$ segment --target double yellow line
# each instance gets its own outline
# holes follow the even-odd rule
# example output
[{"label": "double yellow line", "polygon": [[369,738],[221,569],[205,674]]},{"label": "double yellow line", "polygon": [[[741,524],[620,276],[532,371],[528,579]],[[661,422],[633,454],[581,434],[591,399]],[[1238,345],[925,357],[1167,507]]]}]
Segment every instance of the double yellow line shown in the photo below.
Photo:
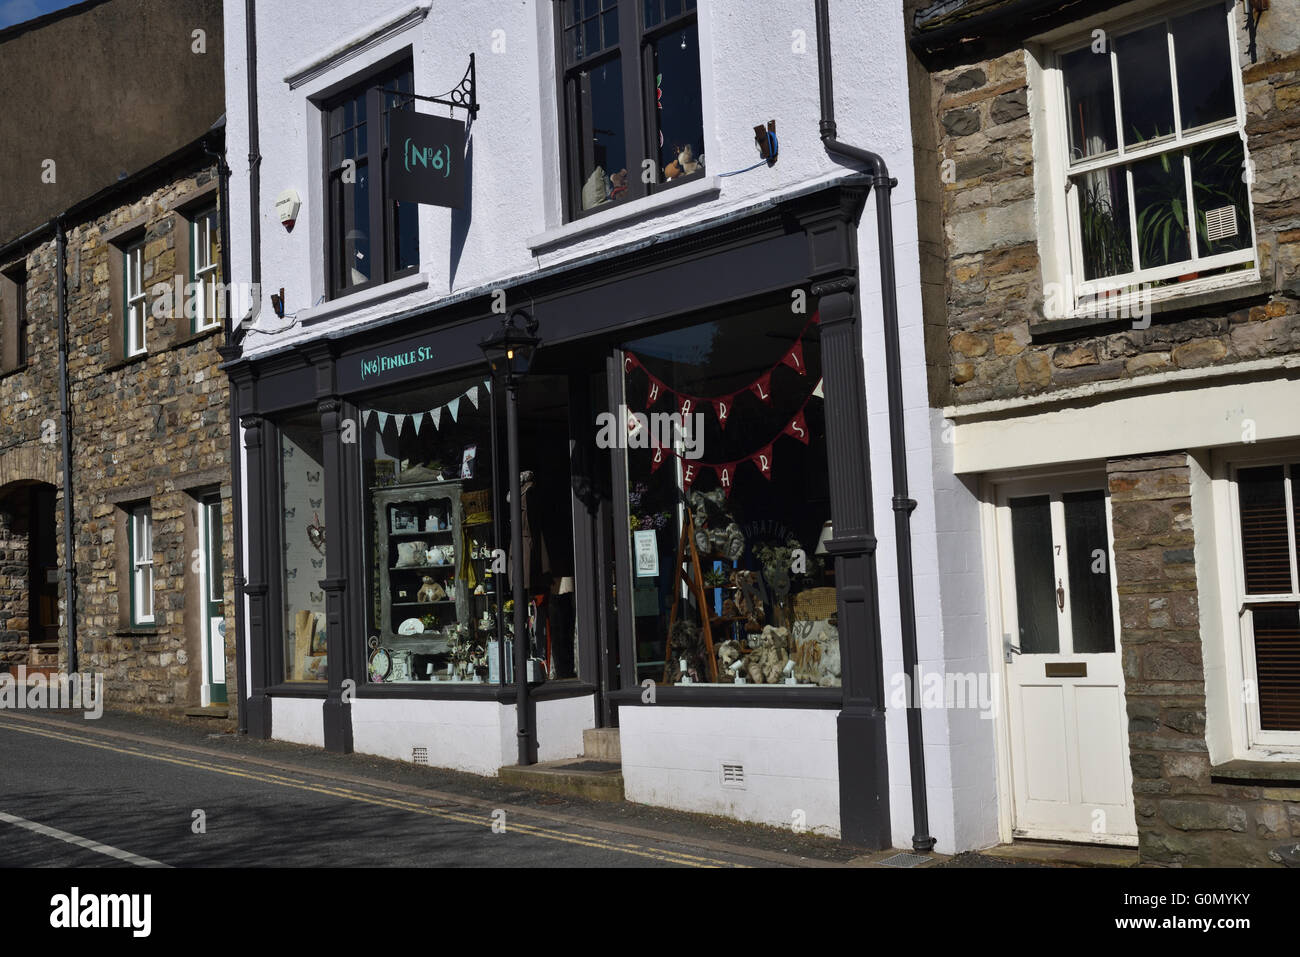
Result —
[{"label": "double yellow line", "polygon": [[[0,721],[0,728],[130,756],[216,773],[362,803],[405,811],[454,822],[492,828],[495,821],[490,817],[432,807],[415,802],[369,794],[347,788],[313,783],[269,772],[240,770],[229,766],[144,751],[137,748],[117,746],[75,733],[30,725],[25,721]],[[611,841],[579,834],[506,820],[506,833],[524,835],[690,867],[739,867],[743,865],[672,850]]]}]

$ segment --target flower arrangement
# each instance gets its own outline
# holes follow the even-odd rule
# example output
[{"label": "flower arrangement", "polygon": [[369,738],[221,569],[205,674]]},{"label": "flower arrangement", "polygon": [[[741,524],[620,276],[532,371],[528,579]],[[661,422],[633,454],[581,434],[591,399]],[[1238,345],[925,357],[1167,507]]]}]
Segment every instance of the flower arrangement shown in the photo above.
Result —
[{"label": "flower arrangement", "polygon": [[647,483],[639,482],[633,485],[629,491],[630,528],[634,531],[639,530],[661,530],[669,527],[672,521],[672,513],[668,510],[638,514],[642,508],[643,502],[649,491]]}]

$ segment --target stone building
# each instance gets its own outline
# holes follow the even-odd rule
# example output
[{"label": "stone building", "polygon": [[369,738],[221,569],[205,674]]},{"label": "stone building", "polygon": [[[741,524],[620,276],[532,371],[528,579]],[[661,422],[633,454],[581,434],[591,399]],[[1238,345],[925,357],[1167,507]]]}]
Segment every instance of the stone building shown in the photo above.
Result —
[{"label": "stone building", "polygon": [[1138,844],[1143,863],[1159,865],[1267,865],[1281,861],[1300,836],[1300,583],[1297,579],[1300,401],[1300,16],[1292,4],[1235,2],[907,3],[913,63],[911,88],[931,406],[965,505],[960,539],[980,543],[951,560],[984,568],[988,659],[1004,678],[1008,706],[995,723],[1000,835]]},{"label": "stone building", "polygon": [[[220,47],[197,53],[192,31],[221,38],[220,6],[204,2],[132,4],[93,1],[0,33],[5,63],[52,57],[91,40],[135,48],[139,15],[182,44],[185,57],[158,61],[175,69],[175,85],[158,88],[146,121],[113,63],[91,55],[79,66],[122,97],[69,105],[66,86],[50,84],[50,111],[10,98],[3,101],[4,123],[29,145],[38,139],[54,165],[25,168],[10,154],[0,204],[29,218],[9,221],[0,245],[0,668],[102,673],[108,708],[173,712],[217,705],[210,713],[225,714],[226,686],[235,680],[233,629],[226,628],[233,562],[229,470],[229,389],[219,368],[226,302],[222,284],[218,162],[224,146]],[[100,109],[128,133],[115,143],[84,143],[67,131]],[[139,160],[140,130],[154,130],[148,161]],[[95,181],[81,179],[85,166],[112,172]],[[67,171],[72,186],[46,175],[50,169]],[[55,117],[53,133],[34,117]]]}]

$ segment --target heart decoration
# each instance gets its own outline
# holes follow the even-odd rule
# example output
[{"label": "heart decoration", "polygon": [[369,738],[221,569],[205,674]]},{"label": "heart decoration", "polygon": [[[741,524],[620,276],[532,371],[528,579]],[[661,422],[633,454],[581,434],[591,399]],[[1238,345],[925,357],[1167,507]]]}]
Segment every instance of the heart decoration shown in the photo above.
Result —
[{"label": "heart decoration", "polygon": [[324,526],[320,524],[318,513],[314,514],[314,522],[307,527],[306,531],[310,542],[321,554],[325,554],[325,531]]}]

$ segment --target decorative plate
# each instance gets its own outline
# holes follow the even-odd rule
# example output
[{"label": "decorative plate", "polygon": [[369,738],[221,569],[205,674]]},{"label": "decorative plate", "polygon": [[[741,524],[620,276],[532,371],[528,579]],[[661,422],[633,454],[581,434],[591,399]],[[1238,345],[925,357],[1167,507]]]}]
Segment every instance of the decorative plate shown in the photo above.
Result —
[{"label": "decorative plate", "polygon": [[409,618],[402,622],[398,629],[398,634],[405,636],[409,636],[421,634],[425,631],[421,619],[415,618]]}]

